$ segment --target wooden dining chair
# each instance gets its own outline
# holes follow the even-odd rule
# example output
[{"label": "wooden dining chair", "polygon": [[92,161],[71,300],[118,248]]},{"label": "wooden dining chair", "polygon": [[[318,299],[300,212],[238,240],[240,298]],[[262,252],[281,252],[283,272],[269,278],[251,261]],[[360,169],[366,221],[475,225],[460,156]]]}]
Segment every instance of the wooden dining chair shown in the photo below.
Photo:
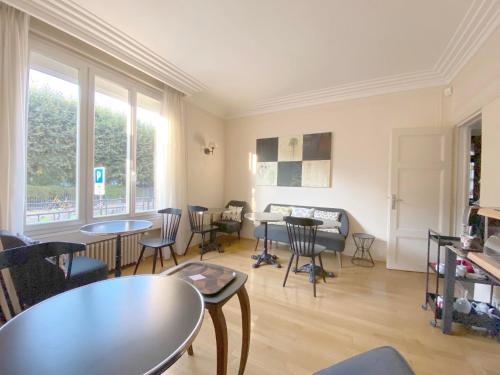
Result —
[{"label": "wooden dining chair", "polygon": [[206,243],[205,239],[207,234],[218,231],[219,227],[215,225],[209,224],[205,224],[205,212],[209,210],[205,207],[188,205],[188,211],[190,227],[192,232],[184,253],[186,253],[193,238],[194,234],[201,234],[202,240],[200,246],[200,259],[201,261],[204,253],[205,253]]},{"label": "wooden dining chair", "polygon": [[158,255],[160,255],[160,263],[163,268],[163,254],[162,249],[166,247],[169,248],[175,264],[176,266],[178,264],[173,246],[175,243],[183,210],[175,208],[167,208],[158,211],[158,213],[162,214],[162,223],[160,237],[150,237],[142,238],[139,242],[142,246],[142,248],[134,269],[134,276],[136,273],[139,265],[143,257],[146,248],[150,248],[154,249],[154,256],[153,260],[152,273],[155,274],[155,272]]},{"label": "wooden dining chair", "polygon": [[[85,256],[80,254],[72,258],[71,265],[71,273],[67,269],[69,265],[65,258],[61,265],[66,268],[65,272],[67,276],[66,281],[66,288],[70,289],[86,285],[95,282],[107,279],[108,271],[107,264],[100,260]],[[16,235],[4,230],[0,230],[0,242],[2,245],[3,249],[8,249],[40,243],[39,242],[22,235]]]},{"label": "wooden dining chair", "polygon": [[292,253],[288,265],[283,284],[283,288],[285,286],[294,257],[296,257],[295,274],[298,269],[298,261],[300,256],[310,258],[309,270],[310,274],[310,280],[313,284],[313,293],[316,298],[316,274],[317,270],[316,263],[316,258],[318,258],[320,265],[320,270],[319,272],[325,282],[326,282],[325,274],[321,257],[321,254],[326,248],[315,243],[318,225],[320,225],[324,222],[314,219],[288,216],[284,218],[286,225],[288,234],[290,249]]},{"label": "wooden dining chair", "polygon": [[[0,305],[4,321],[8,320],[22,310],[68,289],[67,277],[71,276],[73,255],[77,252],[85,251],[85,244],[57,242],[49,242],[18,247],[0,251],[0,269],[1,273],[0,288]],[[59,257],[68,255],[68,267],[63,269],[59,265]]]}]

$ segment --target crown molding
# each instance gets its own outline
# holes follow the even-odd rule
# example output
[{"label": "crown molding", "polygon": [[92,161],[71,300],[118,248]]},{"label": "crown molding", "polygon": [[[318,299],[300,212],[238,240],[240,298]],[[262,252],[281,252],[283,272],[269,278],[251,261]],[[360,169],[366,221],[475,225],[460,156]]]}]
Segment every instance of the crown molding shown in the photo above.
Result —
[{"label": "crown molding", "polygon": [[338,101],[361,98],[371,96],[435,86],[448,85],[484,43],[500,23],[500,0],[473,0],[468,10],[433,68],[425,71],[397,75],[365,81],[360,81],[332,87],[263,100],[256,103],[247,110],[227,114],[226,119],[231,119],[268,113]]},{"label": "crown molding", "polygon": [[498,26],[500,22],[500,2],[497,0],[473,0],[472,3],[451,39],[450,39],[441,56],[434,67],[434,71],[438,73],[444,78],[447,83],[451,82],[465,65],[485,42],[491,34]]},{"label": "crown molding", "polygon": [[250,110],[227,115],[226,118],[231,119],[286,110],[291,109],[339,101],[362,98],[372,96],[436,86],[446,85],[445,81],[441,76],[430,70],[417,73],[411,73],[398,75],[377,79],[356,82],[318,90],[314,90],[263,101],[256,103]]},{"label": "crown molding", "polygon": [[183,71],[136,40],[96,16],[92,13],[69,0],[1,0],[6,3],[63,31],[125,62],[187,95],[206,90],[206,86],[201,82]]}]

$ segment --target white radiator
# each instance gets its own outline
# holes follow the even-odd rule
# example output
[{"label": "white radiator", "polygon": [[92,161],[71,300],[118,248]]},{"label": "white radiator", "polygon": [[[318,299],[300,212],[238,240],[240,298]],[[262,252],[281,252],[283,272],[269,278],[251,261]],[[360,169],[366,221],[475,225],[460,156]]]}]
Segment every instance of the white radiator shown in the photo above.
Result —
[{"label": "white radiator", "polygon": [[[86,252],[77,254],[93,258],[98,259],[106,263],[110,272],[115,269],[115,260],[116,238],[90,243],[86,245]],[[139,256],[141,246],[138,242],[142,235],[141,233],[138,233],[129,235],[122,236],[122,258],[121,262],[122,266],[126,266],[135,263]],[[150,255],[146,252],[144,256]]]}]

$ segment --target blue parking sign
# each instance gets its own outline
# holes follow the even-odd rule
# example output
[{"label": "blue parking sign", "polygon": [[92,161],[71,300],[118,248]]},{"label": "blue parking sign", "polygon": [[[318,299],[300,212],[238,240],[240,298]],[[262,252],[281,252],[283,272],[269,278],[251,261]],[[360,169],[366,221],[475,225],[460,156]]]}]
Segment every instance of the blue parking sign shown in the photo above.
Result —
[{"label": "blue parking sign", "polygon": [[94,170],[94,194],[97,195],[105,195],[105,167],[95,167]]}]

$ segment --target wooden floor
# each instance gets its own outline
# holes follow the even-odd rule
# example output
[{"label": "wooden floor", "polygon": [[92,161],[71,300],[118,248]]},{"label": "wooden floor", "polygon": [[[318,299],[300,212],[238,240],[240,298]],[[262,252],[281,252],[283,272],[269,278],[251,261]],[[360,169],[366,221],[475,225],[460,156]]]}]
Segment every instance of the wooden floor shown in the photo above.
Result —
[{"label": "wooden floor", "polygon": [[[344,257],[344,268],[339,271],[336,256],[329,253],[324,256],[325,268],[336,272],[336,277],[318,284],[318,297],[313,299],[312,288],[305,274],[290,274],[286,288],[282,287],[285,268],[277,269],[267,265],[253,270],[251,257],[255,242],[250,240],[236,241],[222,254],[211,252],[205,255],[204,260],[236,269],[249,275],[247,285],[252,311],[252,335],[246,374],[251,375],[269,374],[280,375],[309,374],[356,354],[382,345],[391,345],[401,352],[417,374],[500,374],[500,344],[492,339],[461,329],[454,335],[443,335],[439,329],[430,327],[431,312],[421,311],[424,289],[424,274],[387,270],[384,263],[377,263],[375,268],[362,268],[353,266],[348,257]],[[184,356],[165,373],[174,375],[197,374],[215,374],[215,339],[210,316],[206,314],[203,326],[194,344],[195,357]],[[241,327],[238,301],[236,297],[224,307],[229,334],[229,357],[228,374],[237,374],[240,353]],[[285,245],[273,250],[280,258],[282,266],[289,260],[288,251]],[[139,273],[151,273],[151,262],[150,258],[140,266]],[[200,258],[194,246],[187,256],[180,257],[180,261]],[[134,267],[127,267],[123,274],[130,274]],[[169,267],[174,263],[171,259],[164,266]]]}]

